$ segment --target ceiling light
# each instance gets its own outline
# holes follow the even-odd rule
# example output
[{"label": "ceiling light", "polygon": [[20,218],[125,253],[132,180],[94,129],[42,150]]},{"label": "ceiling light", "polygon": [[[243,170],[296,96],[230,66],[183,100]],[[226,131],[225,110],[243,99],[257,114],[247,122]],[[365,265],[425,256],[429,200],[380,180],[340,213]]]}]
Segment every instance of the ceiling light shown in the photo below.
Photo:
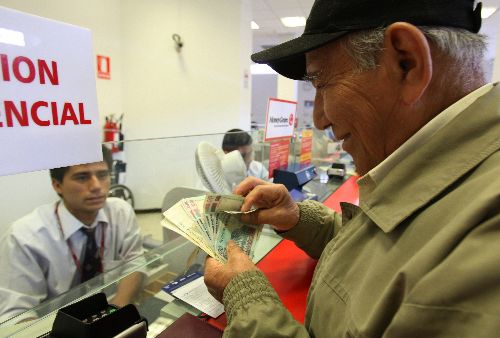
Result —
[{"label": "ceiling light", "polygon": [[256,30],[260,28],[258,24],[254,21],[251,21],[251,29]]},{"label": "ceiling light", "polygon": [[305,26],[306,22],[306,18],[304,17],[283,17],[282,16],[281,21],[285,27],[300,27]]},{"label": "ceiling light", "polygon": [[486,7],[482,7],[481,11],[481,15],[482,19],[485,19],[491,16],[497,9],[497,7],[485,6]]}]

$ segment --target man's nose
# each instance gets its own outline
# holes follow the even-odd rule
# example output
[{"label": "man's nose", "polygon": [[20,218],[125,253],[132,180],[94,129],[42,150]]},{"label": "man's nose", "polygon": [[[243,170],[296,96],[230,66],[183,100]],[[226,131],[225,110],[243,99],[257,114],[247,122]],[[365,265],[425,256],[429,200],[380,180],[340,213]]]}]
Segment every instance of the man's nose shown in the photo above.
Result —
[{"label": "man's nose", "polygon": [[98,176],[94,174],[90,176],[89,183],[89,189],[93,191],[98,190],[102,188],[102,184],[103,182],[97,177]]},{"label": "man's nose", "polygon": [[317,90],[316,93],[314,102],[313,113],[313,118],[314,124],[317,129],[323,130],[328,127],[331,123],[330,122],[326,117],[324,110],[324,105],[323,98],[322,94],[320,90]]}]

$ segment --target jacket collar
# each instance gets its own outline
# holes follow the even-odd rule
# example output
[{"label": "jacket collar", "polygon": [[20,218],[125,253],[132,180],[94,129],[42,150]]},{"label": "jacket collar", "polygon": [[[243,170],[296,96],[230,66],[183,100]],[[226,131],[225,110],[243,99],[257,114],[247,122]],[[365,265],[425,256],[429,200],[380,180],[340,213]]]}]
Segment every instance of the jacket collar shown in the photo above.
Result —
[{"label": "jacket collar", "polygon": [[360,200],[360,207],[384,232],[389,233],[417,210],[422,207],[444,190],[500,148],[500,86],[495,84],[491,91],[478,99],[440,130],[420,148],[394,167],[386,177],[377,185],[368,177],[358,181],[361,194],[369,197]]}]

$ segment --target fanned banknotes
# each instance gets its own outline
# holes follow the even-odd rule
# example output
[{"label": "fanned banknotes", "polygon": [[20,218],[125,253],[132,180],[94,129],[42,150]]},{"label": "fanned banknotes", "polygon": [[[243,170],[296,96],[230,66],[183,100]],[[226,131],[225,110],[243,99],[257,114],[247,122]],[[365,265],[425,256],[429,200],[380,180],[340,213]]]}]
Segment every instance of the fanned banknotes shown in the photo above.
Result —
[{"label": "fanned banknotes", "polygon": [[209,194],[202,196],[182,199],[163,214],[162,225],[171,230],[181,235],[199,247],[212,257],[221,262],[227,262],[227,254],[226,249],[228,241],[232,240],[248,255],[252,258],[256,243],[262,231],[262,225],[254,225],[241,222],[239,215],[225,212],[226,211],[236,212],[240,210],[243,203],[243,197],[236,195],[224,195]]}]

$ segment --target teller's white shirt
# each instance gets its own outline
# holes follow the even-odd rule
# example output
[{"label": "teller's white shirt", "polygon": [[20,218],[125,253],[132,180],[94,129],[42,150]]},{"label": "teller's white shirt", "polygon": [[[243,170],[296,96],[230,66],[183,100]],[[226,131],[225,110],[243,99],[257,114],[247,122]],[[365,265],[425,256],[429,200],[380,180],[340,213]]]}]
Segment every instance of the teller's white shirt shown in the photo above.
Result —
[{"label": "teller's white shirt", "polygon": [[268,171],[262,163],[257,161],[251,161],[249,167],[247,171],[247,176],[250,176],[259,178],[264,180],[269,181],[269,173]]},{"label": "teller's white shirt", "polygon": [[[58,212],[63,230],[62,234],[55,213],[57,202],[38,207],[32,212],[13,223],[6,238],[2,239],[0,246],[0,322],[34,307],[44,301],[67,291],[72,287],[79,284],[80,275],[71,254],[69,242],[73,251],[81,262],[83,258],[83,247],[86,241],[86,235],[78,230],[84,225],[69,212],[61,201],[58,207]],[[104,271],[108,271],[129,260],[143,253],[142,242],[134,211],[128,203],[118,198],[108,198],[105,205],[99,212],[91,227],[96,227],[96,243],[100,247],[101,239],[104,233],[104,249],[102,262]]]}]

